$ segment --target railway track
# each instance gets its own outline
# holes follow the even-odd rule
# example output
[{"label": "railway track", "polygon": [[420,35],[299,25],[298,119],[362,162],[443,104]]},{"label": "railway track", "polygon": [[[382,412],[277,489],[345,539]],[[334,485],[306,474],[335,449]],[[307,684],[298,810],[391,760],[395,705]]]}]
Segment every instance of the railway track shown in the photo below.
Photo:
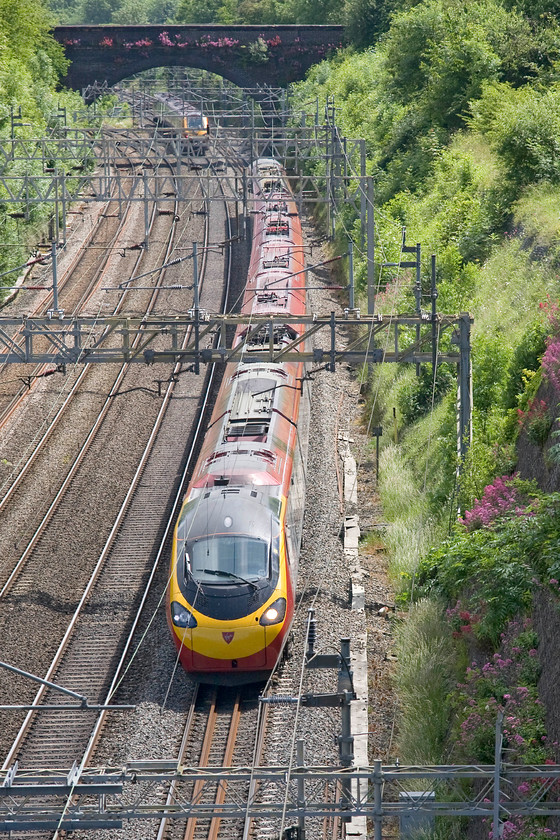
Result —
[{"label": "railway track", "polygon": [[[129,389],[145,386],[145,371],[130,372],[126,365],[116,374],[108,370],[99,370],[90,365],[72,370],[65,383],[68,389],[60,392],[50,417],[46,419],[42,432],[35,439],[27,457],[22,457],[16,470],[14,466],[12,482],[0,500],[0,511],[6,524],[24,508],[20,499],[28,499],[40,482],[36,471],[48,469],[44,462],[53,447],[51,438],[68,413],[90,416],[95,398],[90,394],[107,394],[106,398],[98,401],[98,416],[92,418],[89,430],[78,447],[65,457],[70,469],[60,479],[60,488],[48,505],[45,500],[53,496],[50,485],[47,491],[43,490],[33,505],[33,513],[37,520],[37,529],[34,536],[27,520],[13,528],[6,527],[5,533],[17,534],[17,544],[27,544],[27,549],[19,560],[9,561],[14,549],[3,545],[0,566],[0,600],[4,595],[27,560],[27,552],[31,551],[42,530],[41,521],[45,523],[51,516],[86,455],[105,417],[112,407],[117,394],[122,393],[126,375]],[[148,314],[169,308],[170,294],[160,290],[166,276],[165,272],[156,272],[158,279],[153,289],[135,290],[134,277],[144,269],[155,268],[166,263],[173,246],[177,244],[174,234],[178,217],[176,211],[171,217],[166,241],[157,252],[137,252],[129,272],[131,281],[127,288],[114,294],[113,314],[122,313],[126,305],[128,311],[133,307],[137,311],[142,302],[141,313]],[[11,459],[13,458],[14,446],[13,435],[9,442]],[[127,301],[132,294],[138,302],[132,307]],[[154,207],[151,222],[153,228],[157,215]],[[165,296],[165,303],[160,303],[160,296]],[[25,437],[25,427],[19,437]],[[175,306],[178,299],[175,291]]]},{"label": "railway track", "polygon": [[[248,686],[242,690],[222,687],[200,686],[196,689],[187,718],[178,757],[181,762],[192,766],[211,767],[251,766],[254,759],[256,742],[259,729],[258,703],[258,687]],[[208,819],[198,819],[194,817],[173,821],[161,819],[155,840],[236,840],[243,837],[247,821],[225,821],[216,816]],[[171,784],[166,801],[167,806],[183,801],[188,815],[188,802],[204,803],[210,808],[224,804],[226,789],[224,784],[207,784],[200,780],[191,785]]]},{"label": "railway track", "polygon": [[[107,395],[100,403],[97,415],[79,447],[69,459],[69,468],[28,542],[24,552],[13,566],[8,576],[3,578],[3,573],[8,567],[9,552],[4,551],[2,567],[0,571],[0,600],[5,596],[28,561],[50,520],[67,493],[84,462],[114,402],[114,394],[118,392],[128,372],[128,365],[122,366],[116,375],[110,371],[93,371],[91,366],[87,365],[74,371],[70,385],[70,390],[63,396],[61,404],[42,435],[21,467],[11,486],[0,501],[0,509],[5,521],[9,521],[10,511],[16,512],[20,510],[22,502],[29,490],[29,483],[37,480],[33,471],[43,453],[48,452],[49,443],[54,433],[64,421],[67,411],[74,407],[74,402],[84,391],[88,378],[97,378],[106,383]],[[146,310],[148,314],[153,310],[157,299],[158,289],[156,285],[147,303]],[[120,295],[114,310],[114,314],[119,313],[124,305],[126,293]],[[169,229],[166,253],[170,251],[173,242],[174,224]],[[134,273],[142,263],[142,251],[135,258]]]},{"label": "railway track", "polygon": [[[46,673],[47,678],[66,686],[79,686],[75,690],[87,696],[91,703],[110,701],[133,650],[133,635],[146,598],[146,593],[169,535],[169,526],[162,536],[160,522],[172,522],[169,500],[177,489],[177,440],[182,440],[188,451],[190,441],[185,432],[190,419],[202,423],[205,408],[193,394],[192,387],[195,377],[176,366],[168,384],[159,414],[161,421],[155,425],[143,458],[102,553],[82,594],[80,602]],[[81,753],[85,764],[89,761],[107,717],[87,711],[36,711],[39,704],[56,705],[65,702],[61,696],[41,687],[33,702],[34,710],[29,712],[4,760],[7,765],[17,759],[27,766],[49,762],[61,767]],[[201,306],[217,298],[220,272],[216,270],[219,258],[209,254],[208,276],[216,278],[201,288]]]},{"label": "railway track", "polygon": [[[80,314],[102,282],[114,250],[132,244],[133,235],[130,229],[133,223],[130,204],[123,209],[119,200],[107,201],[98,214],[95,223],[86,234],[81,246],[69,259],[61,260],[58,269],[58,306],[68,314]],[[52,366],[40,365],[29,371],[28,366],[3,364],[0,368],[0,430],[21,405],[36,384]],[[45,286],[46,293],[39,295],[39,300],[26,312],[31,316],[44,316],[53,306],[54,294],[52,288],[52,267],[43,271],[39,282]],[[140,162],[129,155],[125,158],[128,171],[133,175]],[[16,331],[10,338],[21,347],[24,341]],[[13,393],[13,383],[21,380],[25,383]],[[9,376],[1,375],[7,373],[9,367]]]},{"label": "railway track", "polygon": [[[196,410],[198,398],[193,396],[200,390],[200,381],[195,376],[181,376],[181,370],[170,371],[166,379],[170,379],[170,396],[173,391],[173,387],[185,383],[190,380],[181,394],[181,387],[174,388],[178,406],[181,406],[184,410],[184,404],[181,404],[181,399],[189,402],[189,410],[181,412],[184,414],[180,421],[177,417],[176,422],[181,424],[179,432],[176,427],[171,437],[167,439],[164,449],[171,458],[171,463],[160,460],[163,470],[167,477],[171,479],[172,485],[176,477],[177,453],[177,440],[183,440],[187,437],[185,433],[186,426],[188,429],[188,416],[196,413]],[[7,600],[5,611],[5,618],[10,622],[10,632],[17,634],[23,632],[21,620],[14,620],[14,616],[9,614],[17,610],[17,604],[26,601],[34,602],[34,594],[26,595],[26,593],[32,593],[38,586],[40,590],[49,589],[44,579],[46,575],[46,569],[53,564],[44,560],[43,578],[39,582],[23,584],[23,577],[18,583],[9,597],[7,591],[4,593]],[[143,477],[143,481],[147,482],[145,486],[150,488],[148,495],[144,500],[144,519],[153,509],[153,496],[155,487],[161,488],[164,495],[169,492],[169,486],[165,490],[166,484],[156,472],[155,477],[151,478]],[[63,539],[68,543],[68,531],[71,530],[72,514],[76,519],[76,513],[80,511],[80,506],[79,499],[74,498],[68,505],[70,518],[65,521],[69,524],[62,527]],[[49,543],[47,539],[47,552],[55,550],[59,553],[62,551],[60,545],[55,545],[61,538],[59,530],[59,536],[52,537]],[[220,294],[219,290],[214,286],[208,289],[209,300],[215,300],[216,296]],[[80,550],[78,545],[70,546],[69,547],[70,560]],[[89,466],[85,472],[89,479],[91,485],[92,473],[96,472]],[[52,647],[52,643],[49,636],[49,641],[42,640],[42,646],[48,649],[49,645]],[[42,674],[46,669],[41,668],[41,660],[37,660],[37,670]],[[126,582],[121,579],[116,589],[121,589],[126,586]],[[62,569],[51,571],[51,576],[60,576]],[[140,528],[135,526],[132,531],[136,531],[136,539],[138,539],[138,534],[143,532]],[[64,595],[67,601],[71,601],[74,597],[69,593],[70,587],[68,587],[68,596]],[[130,545],[134,543],[134,539],[133,538],[128,542],[127,550],[130,554]],[[120,422],[118,418],[112,422],[112,431],[115,427],[115,423]],[[56,520],[60,522],[60,510],[57,510]],[[87,508],[83,515],[84,517],[83,522],[87,522]],[[74,569],[74,575],[77,579],[82,576]],[[23,696],[29,695],[29,687],[23,692]],[[68,574],[71,575],[72,564],[70,561]],[[215,273],[218,280],[218,286],[221,273]],[[113,636],[117,635],[113,626],[111,632]],[[11,585],[13,586],[17,580],[15,575]],[[179,379],[177,383],[173,381],[174,376]],[[93,453],[94,460],[99,453]],[[125,576],[130,573],[130,569],[123,575]],[[27,663],[28,670],[33,670]],[[66,613],[67,609],[61,610],[61,612]],[[193,393],[193,385],[197,387]],[[133,585],[132,581],[129,581],[129,585]],[[159,405],[159,399],[155,406]],[[160,498],[156,501],[160,504]],[[79,596],[75,599],[79,601]],[[83,512],[83,504],[81,508]],[[35,562],[32,566],[36,566]],[[204,289],[202,293],[204,296]],[[114,403],[118,401],[113,400]],[[88,479],[86,476],[86,483]]]},{"label": "railway track", "polygon": [[[193,436],[184,434],[191,419],[203,423],[205,408],[191,390],[195,377],[177,367],[169,375],[160,407],[161,423],[153,427],[151,444],[147,448],[87,585],[83,589],[77,609],[48,668],[42,671],[47,677],[88,697],[90,703],[109,703],[119,699],[119,689],[126,679],[142,640],[145,626],[153,620],[148,606],[162,555],[167,559],[171,526],[177,510],[168,501],[175,495],[178,503],[183,491],[177,473],[177,440],[185,442],[185,450],[192,450]],[[201,688],[191,712],[180,711],[186,719],[181,749],[187,763],[205,766],[251,765],[260,762],[265,738],[265,715],[258,716],[258,702],[254,689],[239,696],[231,691],[210,696]],[[118,728],[119,713],[69,710],[37,711],[40,705],[63,705],[64,697],[43,688],[33,699],[34,705],[5,757],[5,767],[19,759],[20,766],[70,767],[75,759],[80,767],[92,762],[102,735],[105,742],[112,728]],[[181,838],[225,840],[278,837],[278,825],[261,820],[257,823],[214,819],[196,820],[186,817],[182,825],[162,823],[152,830],[158,840]],[[292,708],[271,707],[268,741],[275,743],[282,761],[286,754],[286,731],[294,714]],[[191,790],[169,790],[169,795],[184,802],[192,798],[219,805],[224,788],[199,787]],[[213,301],[207,307],[215,310],[216,289],[204,288],[201,301]],[[247,787],[247,802],[262,795],[255,784]],[[277,692],[291,694],[295,690],[289,679],[284,686],[281,679]],[[337,838],[339,826],[329,826],[323,836]],[[137,387],[129,381],[119,388]],[[212,276],[213,265],[208,266],[207,275]],[[267,758],[274,764],[274,751]]]}]

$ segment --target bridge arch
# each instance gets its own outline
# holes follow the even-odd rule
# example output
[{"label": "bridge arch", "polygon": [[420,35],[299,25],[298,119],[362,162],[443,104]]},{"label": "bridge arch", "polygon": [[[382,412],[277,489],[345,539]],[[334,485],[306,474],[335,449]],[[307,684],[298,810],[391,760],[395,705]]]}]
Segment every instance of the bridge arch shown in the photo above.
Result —
[{"label": "bridge arch", "polygon": [[79,90],[97,81],[112,85],[134,74],[161,66],[186,66],[211,71],[240,86],[251,87],[258,85],[286,86],[290,82],[302,79],[309,68],[335,49],[344,45],[344,30],[342,26],[289,25],[269,26],[249,26],[195,25],[87,26],[55,26],[54,37],[62,45],[71,64],[63,83],[67,86]]}]

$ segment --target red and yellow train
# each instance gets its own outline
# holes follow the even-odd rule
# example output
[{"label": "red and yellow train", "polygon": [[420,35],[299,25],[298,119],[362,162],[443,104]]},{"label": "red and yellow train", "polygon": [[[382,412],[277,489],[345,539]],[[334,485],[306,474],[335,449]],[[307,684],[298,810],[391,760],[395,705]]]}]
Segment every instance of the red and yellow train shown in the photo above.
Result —
[{"label": "red and yellow train", "polygon": [[[297,422],[302,419],[303,363],[295,362],[281,364],[250,362],[251,352],[271,344],[268,328],[250,334],[246,326],[237,328],[235,344],[250,336],[238,364],[228,364],[196,466],[186,493],[174,533],[167,607],[168,621],[182,666],[202,682],[239,683],[265,679],[278,660],[292,621],[304,502],[303,445]],[[306,304],[304,253],[299,215],[282,168],[275,159],[257,159],[250,175],[255,209],[251,259],[242,308],[244,315],[304,315]],[[288,345],[303,331],[303,325],[285,324],[277,327],[271,341],[277,349]]]},{"label": "red and yellow train", "polygon": [[154,106],[154,121],[156,125],[164,128],[170,128],[177,132],[189,142],[187,149],[189,153],[198,154],[204,154],[208,151],[210,130],[210,126],[208,118],[203,112],[186,102],[156,95]]}]

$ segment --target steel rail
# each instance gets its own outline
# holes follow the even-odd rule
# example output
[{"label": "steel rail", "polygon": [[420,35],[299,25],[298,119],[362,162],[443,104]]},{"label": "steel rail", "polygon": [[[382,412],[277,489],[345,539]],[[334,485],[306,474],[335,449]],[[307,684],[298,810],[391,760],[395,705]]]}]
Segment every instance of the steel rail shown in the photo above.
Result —
[{"label": "steel rail", "polygon": [[[119,196],[114,196],[106,201],[104,206],[100,211],[96,219],[96,224],[87,234],[80,248],[72,258],[69,265],[65,267],[58,281],[58,288],[59,294],[65,289],[71,279],[79,264],[85,261],[94,236],[98,235],[107,218],[110,218],[109,210],[111,205],[118,202],[120,222],[109,243],[104,246],[105,257],[78,301],[73,305],[72,313],[77,314],[88,302],[100,286],[110,258],[111,251],[117,247],[116,243],[126,229],[133,203],[128,201],[124,215],[120,208],[123,199]],[[0,414],[0,428],[4,425],[28,395],[46,368],[48,363],[41,363],[36,366],[30,377],[29,385],[22,388],[12,399]],[[54,293],[52,289],[45,298],[32,310],[31,317],[36,316],[39,312],[48,310],[49,305],[53,302]],[[123,155],[128,161],[128,167],[132,173],[129,177],[134,178],[135,168],[139,164],[131,159],[130,154],[125,155],[123,149]],[[13,337],[16,342],[21,331],[20,327]],[[7,367],[7,363],[3,363],[0,367],[0,373]],[[129,147],[135,148],[133,144],[129,143]],[[168,168],[172,171],[172,166],[167,164]],[[117,189],[113,185],[113,192]],[[153,224],[153,217],[150,226]]]},{"label": "steel rail", "polygon": [[[83,244],[72,258],[69,265],[65,266],[58,281],[58,289],[59,295],[63,292],[70,281],[79,264],[85,260],[93,239],[100,231],[105,223],[108,208],[116,199],[109,199],[96,219],[96,225],[87,233]],[[47,367],[47,363],[42,363],[37,365],[32,373],[29,386],[22,387],[0,414],[0,428],[4,425],[28,395],[39,379],[41,374]],[[106,266],[106,261],[96,271],[86,290],[72,310],[73,314],[77,314],[79,310],[90,298],[100,285]],[[118,239],[127,225],[129,215],[133,204],[129,203],[117,229],[106,248],[107,260]],[[38,315],[38,313],[47,311],[49,306],[53,301],[54,294],[52,289],[48,294],[32,311],[31,317]],[[22,331],[20,327],[13,337],[16,342]],[[4,362],[0,367],[0,373],[9,366]]]},{"label": "steel rail", "polygon": [[[194,443],[190,449],[175,496],[171,512],[148,578],[143,595],[125,644],[110,687],[104,700],[107,705],[111,700],[125,671],[125,664],[132,646],[133,640],[151,590],[157,569],[165,553],[182,501],[189,473],[193,466],[195,448]],[[199,440],[204,433],[207,413],[212,385],[216,376],[216,370],[214,365],[208,369],[202,402],[197,413],[197,422],[193,436],[194,441]],[[81,768],[87,766],[90,762],[106,719],[106,712],[101,712],[93,728],[89,743],[80,763]],[[178,753],[178,759],[181,763],[189,742],[198,689],[196,687]],[[225,285],[222,302],[222,309],[226,310],[232,271],[232,261],[228,259]],[[157,840],[163,840],[167,829],[168,820],[163,816],[158,827]],[[167,794],[166,802],[169,806],[175,800],[176,784],[172,781]],[[203,262],[201,268],[201,281],[206,274],[206,268],[208,252],[206,246],[203,251]],[[226,217],[228,229],[228,238],[231,239],[231,217],[226,203]],[[173,375],[167,389],[170,395],[174,385]],[[181,363],[175,363],[174,374],[178,373],[181,367]],[[208,242],[209,226],[205,226],[206,235],[205,246]],[[184,340],[185,344],[191,337],[187,334]],[[52,840],[58,840],[56,834]]]},{"label": "steel rail", "polygon": [[[91,368],[91,365],[86,364],[80,371],[78,376],[57,412],[51,421],[42,438],[38,443],[6,493],[0,500],[0,512],[2,511],[36,459],[38,457],[49,438],[57,426],[61,418],[84,379]],[[113,315],[118,314],[124,302],[125,294],[123,294],[114,308]],[[139,252],[133,271],[135,272],[142,259],[143,252]],[[0,591],[0,599],[3,594],[3,587]],[[152,217],[152,223],[155,218],[155,211]],[[103,277],[101,272],[99,280]],[[3,421],[0,421],[0,429],[1,427]]]},{"label": "steel rail", "polygon": [[[23,553],[0,590],[0,601],[6,595],[22,570],[71,483],[81,466],[106,417],[115,397],[115,393],[124,379],[130,365],[125,362],[120,370],[97,417],[62,483]],[[11,497],[44,447],[64,413],[92,365],[87,365],[80,374],[74,386],[68,394],[48,429],[5,496],[0,502],[0,512]],[[171,226],[167,250],[170,251],[175,224],[175,219]],[[148,304],[148,310],[152,310],[156,298],[157,286]],[[135,268],[137,268],[144,255],[143,251],[138,254]],[[122,306],[126,293],[124,292],[116,307]],[[134,345],[141,342],[141,331],[134,341]],[[155,207],[151,222],[156,218]]]},{"label": "steel rail", "polygon": [[[199,688],[199,684],[196,684],[191,702],[191,704],[177,756],[177,760],[179,764],[183,764],[183,761],[190,738]],[[170,783],[165,803],[165,812],[175,802],[178,782],[175,778]],[[160,820],[156,840],[164,840],[164,838],[168,823],[168,819],[164,817]]]},{"label": "steel rail", "polygon": [[[167,391],[153,428],[130,486],[118,513],[104,548],[99,558],[81,597],[79,603],[55,654],[47,673],[45,679],[51,680],[63,657],[84,607],[98,579],[117,533],[128,509],[130,501],[136,490],[163,419],[173,390],[174,382],[170,381]],[[20,749],[32,723],[46,690],[46,686],[41,686],[36,695],[33,702],[33,708],[28,712],[4,762],[4,768],[9,767]],[[105,407],[112,397],[108,397],[104,405]],[[99,716],[104,720],[104,712]],[[152,295],[151,304],[155,301]]]},{"label": "steel rail", "polygon": [[[205,732],[199,759],[199,766],[208,766],[210,753],[214,740],[217,718],[217,710],[218,690],[214,687],[210,703],[210,708],[206,717],[206,721]],[[188,819],[186,828],[184,834],[184,840],[193,840],[197,822],[197,817],[192,817]],[[195,802],[199,799],[205,787],[205,783],[200,780],[196,780],[194,784],[191,800]]]},{"label": "steel rail", "polygon": [[[223,760],[223,767],[228,767],[233,765],[233,756],[241,714],[240,707],[240,696],[238,695],[235,701],[230,727]],[[221,821],[220,817],[214,817],[211,821],[207,840],[217,840]],[[218,785],[215,797],[215,804],[219,806],[225,803],[227,783],[222,783]]]}]

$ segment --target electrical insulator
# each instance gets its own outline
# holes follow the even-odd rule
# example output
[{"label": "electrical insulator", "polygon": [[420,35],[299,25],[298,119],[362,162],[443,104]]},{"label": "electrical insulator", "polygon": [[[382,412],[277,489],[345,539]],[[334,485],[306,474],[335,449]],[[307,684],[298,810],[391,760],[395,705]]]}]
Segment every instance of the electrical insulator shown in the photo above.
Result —
[{"label": "electrical insulator", "polygon": [[314,648],[316,640],[317,634],[317,627],[313,609],[308,609],[308,629],[307,640],[308,644],[307,649],[307,659],[311,658],[314,654]]}]

